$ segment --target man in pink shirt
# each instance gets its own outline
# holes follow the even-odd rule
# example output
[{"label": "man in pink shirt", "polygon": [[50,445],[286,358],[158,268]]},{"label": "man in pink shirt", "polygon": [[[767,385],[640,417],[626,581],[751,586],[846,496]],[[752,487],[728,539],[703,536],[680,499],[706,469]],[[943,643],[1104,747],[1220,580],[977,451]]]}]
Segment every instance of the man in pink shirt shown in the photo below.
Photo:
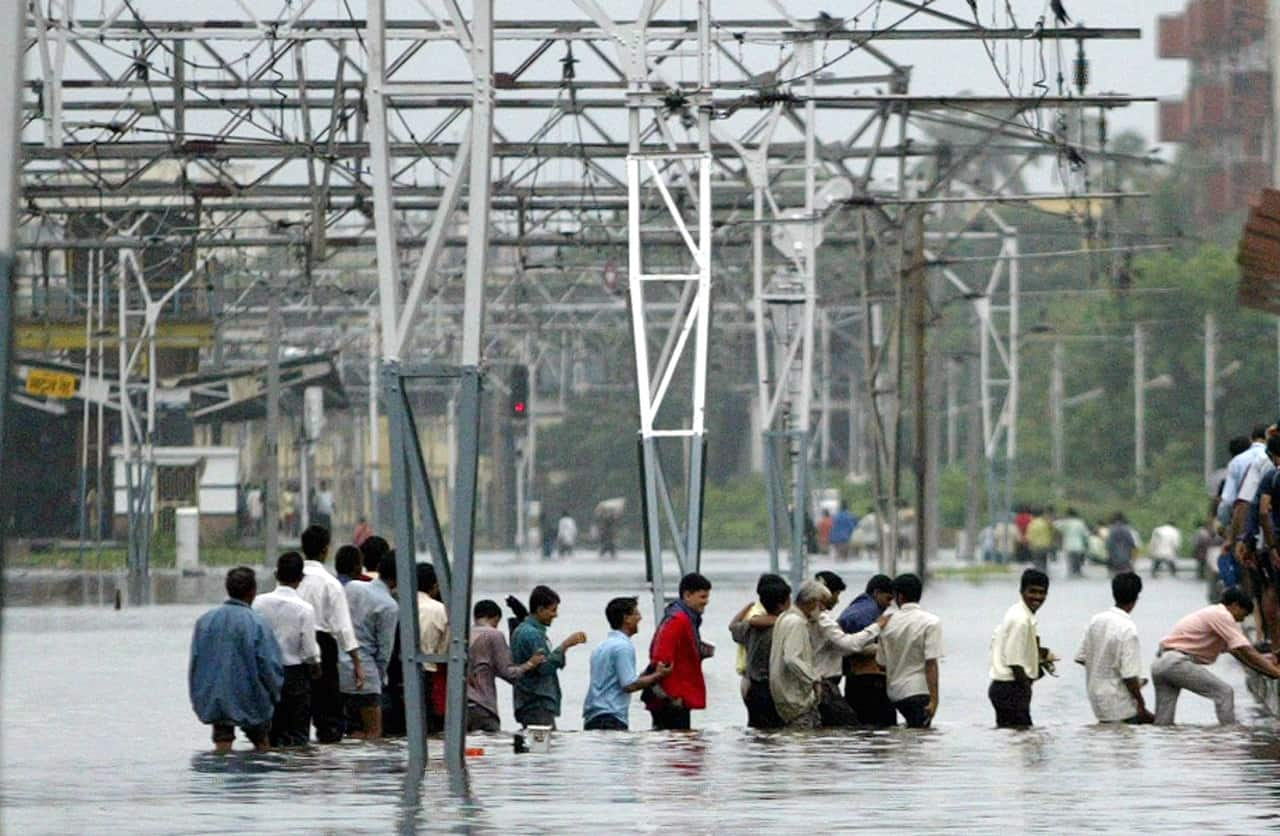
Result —
[{"label": "man in pink shirt", "polygon": [[1238,625],[1253,611],[1253,602],[1239,589],[1231,588],[1225,591],[1220,604],[1206,607],[1182,618],[1162,641],[1151,671],[1156,694],[1155,724],[1173,725],[1178,695],[1183,688],[1213,700],[1219,724],[1227,725],[1235,723],[1233,687],[1207,669],[1223,651],[1229,652],[1243,664],[1268,677],[1280,679],[1280,667],[1272,655],[1264,655],[1252,646]]}]

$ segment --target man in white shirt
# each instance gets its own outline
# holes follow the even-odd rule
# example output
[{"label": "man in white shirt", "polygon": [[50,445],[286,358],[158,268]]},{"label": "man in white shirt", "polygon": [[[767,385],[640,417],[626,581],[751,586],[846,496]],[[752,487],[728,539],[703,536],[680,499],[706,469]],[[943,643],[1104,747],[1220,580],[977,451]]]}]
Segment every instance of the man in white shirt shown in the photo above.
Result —
[{"label": "man in white shirt", "polygon": [[887,626],[881,631],[876,659],[886,672],[888,698],[910,728],[924,728],[930,726],[938,708],[939,698],[939,681],[938,660],[942,654],[942,636],[939,618],[919,607],[923,586],[919,577],[907,572],[894,579],[893,586],[898,609]]},{"label": "man in white shirt", "polygon": [[337,662],[339,650],[351,656],[355,681],[362,684],[364,675],[359,655],[359,644],[354,632],[346,596],[341,583],[323,565],[329,551],[330,535],[327,529],[314,525],[302,532],[301,543],[304,556],[304,574],[297,593],[314,608],[317,632],[316,637],[321,653],[321,676],[312,683],[311,715],[318,743],[337,743],[343,738],[344,711],[340,688]]},{"label": "man in white shirt", "polygon": [[1154,722],[1154,716],[1146,707],[1142,692],[1140,640],[1131,613],[1141,592],[1143,582],[1135,573],[1121,573],[1112,578],[1111,584],[1114,606],[1092,617],[1075,660],[1085,668],[1088,695],[1095,717],[1102,723],[1146,724]]},{"label": "man in white shirt", "polygon": [[1172,577],[1176,575],[1176,559],[1179,555],[1182,543],[1182,534],[1172,523],[1166,523],[1157,527],[1152,531],[1148,546],[1148,552],[1153,562],[1152,571],[1152,577],[1157,576],[1162,566],[1167,566]]},{"label": "man in white shirt", "polygon": [[840,576],[830,571],[819,571],[814,578],[828,589],[829,595],[822,607],[810,624],[810,639],[813,649],[814,666],[822,683],[822,690],[819,696],[819,710],[823,727],[856,726],[860,719],[840,692],[840,681],[846,656],[873,650],[872,645],[891,616],[884,615],[860,632],[847,634],[831,613],[839,600],[839,594],[847,588]]},{"label": "man in white shirt", "polygon": [[[443,656],[448,654],[449,628],[447,608],[439,599],[440,595],[439,583],[433,566],[428,563],[417,563],[417,599],[419,614],[419,649],[422,654]],[[447,665],[423,661],[423,692],[427,697],[427,729],[433,732],[442,730],[446,699]]]},{"label": "man in white shirt", "polygon": [[990,651],[990,683],[988,695],[996,715],[996,723],[998,728],[1025,728],[1033,725],[1030,712],[1033,682],[1041,676],[1041,660],[1052,664],[1053,656],[1040,648],[1036,613],[1046,600],[1049,584],[1048,575],[1037,569],[1026,569],[1020,581],[1021,600],[1009,608],[993,635]]},{"label": "man in white shirt", "polygon": [[305,746],[310,741],[311,680],[319,674],[321,655],[316,639],[315,615],[313,607],[299,596],[296,590],[303,577],[303,557],[296,552],[288,552],[278,557],[276,573],[277,586],[273,592],[255,597],[252,606],[269,624],[280,648],[285,677],[268,736],[273,747]]}]

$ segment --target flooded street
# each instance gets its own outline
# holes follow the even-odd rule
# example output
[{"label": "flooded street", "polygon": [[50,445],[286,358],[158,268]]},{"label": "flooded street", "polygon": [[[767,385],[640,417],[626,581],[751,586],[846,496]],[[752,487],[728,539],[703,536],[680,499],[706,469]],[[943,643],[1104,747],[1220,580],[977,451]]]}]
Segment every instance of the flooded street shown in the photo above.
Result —
[{"label": "flooded street", "polygon": [[[1215,729],[1210,702],[1184,693],[1175,729],[1095,726],[1085,695],[1083,670],[1066,660],[1059,665],[1060,678],[1038,683],[1032,709],[1037,728],[1025,733],[997,731],[986,695],[987,639],[1006,607],[1017,598],[1016,578],[934,582],[921,603],[943,619],[940,711],[932,731],[757,733],[746,728],[726,623],[750,597],[763,557],[718,555],[703,568],[715,585],[702,634],[720,649],[706,664],[710,710],[694,713],[694,734],[581,733],[581,707],[587,684],[589,652],[605,636],[604,603],[614,595],[643,593],[643,570],[634,558],[606,566],[585,558],[547,570],[563,600],[552,642],[579,628],[590,636],[587,646],[573,650],[563,675],[564,709],[550,755],[514,755],[507,736],[473,735],[468,743],[486,750],[471,761],[469,792],[452,795],[433,743],[431,767],[420,788],[405,788],[403,743],[347,743],[301,753],[250,755],[242,739],[233,757],[213,757],[208,730],[192,714],[185,690],[190,627],[205,606],[164,606],[147,610],[9,609],[4,620],[2,745],[3,829],[6,833],[373,832],[697,832],[720,833],[879,830],[1071,833],[1089,831],[1263,832],[1273,828],[1280,805],[1280,740],[1273,721],[1259,714],[1245,689],[1241,666],[1225,655],[1214,668],[1237,688],[1238,728]],[[1090,615],[1110,605],[1109,585],[1096,569],[1088,580],[1063,581],[1057,566],[1048,602],[1040,613],[1042,643],[1070,660]],[[1162,578],[1149,582],[1134,614],[1149,665],[1159,639],[1178,617],[1204,604],[1202,583]],[[543,567],[530,561],[518,567],[484,565],[475,598],[525,597]],[[853,592],[865,583],[870,566],[838,567]],[[642,594],[644,621],[636,643],[642,659],[654,624]],[[508,687],[500,685],[504,728],[514,728]],[[648,729],[649,719],[636,700],[632,709],[632,728]]]}]

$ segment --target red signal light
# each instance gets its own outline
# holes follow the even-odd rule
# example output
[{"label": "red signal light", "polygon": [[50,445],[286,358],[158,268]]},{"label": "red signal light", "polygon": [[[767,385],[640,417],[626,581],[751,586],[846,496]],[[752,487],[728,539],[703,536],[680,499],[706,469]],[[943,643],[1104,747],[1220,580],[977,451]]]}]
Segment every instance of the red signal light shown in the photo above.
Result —
[{"label": "red signal light", "polygon": [[516,414],[523,415],[526,411],[526,404],[522,401],[518,401],[513,404],[513,410]]}]

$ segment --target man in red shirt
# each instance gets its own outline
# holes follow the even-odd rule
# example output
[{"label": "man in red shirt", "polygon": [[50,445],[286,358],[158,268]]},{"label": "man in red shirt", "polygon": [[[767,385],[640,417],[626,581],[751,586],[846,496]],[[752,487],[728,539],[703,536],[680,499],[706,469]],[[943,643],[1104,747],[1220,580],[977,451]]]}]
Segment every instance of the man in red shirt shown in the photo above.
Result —
[{"label": "man in red shirt", "polygon": [[669,730],[689,730],[692,710],[703,710],[706,705],[706,690],[701,665],[702,660],[711,656],[715,648],[701,641],[700,627],[711,589],[711,582],[699,573],[689,573],[682,578],[679,587],[679,599],[669,605],[657,630],[650,649],[650,671],[662,662],[672,668],[666,678],[644,691],[644,701],[651,714],[654,729]]}]

